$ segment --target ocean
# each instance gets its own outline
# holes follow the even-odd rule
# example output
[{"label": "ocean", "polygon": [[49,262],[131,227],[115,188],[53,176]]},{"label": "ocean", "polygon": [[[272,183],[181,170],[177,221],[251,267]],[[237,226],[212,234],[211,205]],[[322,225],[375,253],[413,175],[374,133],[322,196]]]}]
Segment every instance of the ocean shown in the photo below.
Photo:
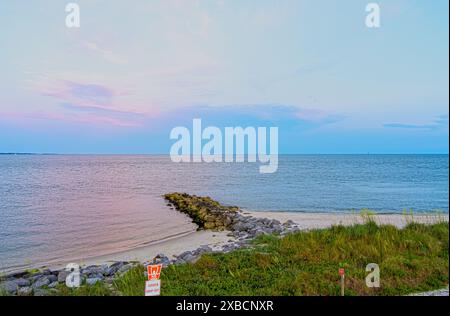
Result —
[{"label": "ocean", "polygon": [[401,213],[406,210],[417,213],[432,212],[448,212],[449,200],[449,155],[280,155],[277,173],[259,174],[259,163],[173,163],[168,156],[134,155],[0,155],[0,271],[7,271],[48,264],[75,262],[79,259],[102,255],[137,247],[194,231],[195,227],[186,216],[169,209],[161,196],[165,193],[177,191],[209,196],[227,205],[236,205],[251,211],[336,212],[357,212],[366,208],[379,213]]}]

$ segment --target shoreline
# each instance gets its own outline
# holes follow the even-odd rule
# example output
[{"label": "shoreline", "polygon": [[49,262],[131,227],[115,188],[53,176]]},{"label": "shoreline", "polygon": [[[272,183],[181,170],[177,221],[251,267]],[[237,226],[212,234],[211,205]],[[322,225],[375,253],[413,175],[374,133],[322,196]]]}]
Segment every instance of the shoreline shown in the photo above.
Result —
[{"label": "shoreline", "polygon": [[[164,253],[172,260],[176,255],[186,251],[191,251],[202,246],[209,246],[214,250],[219,251],[220,247],[228,243],[236,242],[239,239],[230,235],[230,231],[217,231],[201,230],[186,234],[187,235],[160,242],[154,244],[112,254],[89,258],[84,261],[87,265],[99,264],[118,261],[133,261],[144,262],[150,260],[155,257],[158,253]],[[242,211],[242,215],[258,218],[266,218],[279,221],[283,223],[290,220],[301,230],[322,229],[341,224],[346,226],[358,223],[362,223],[365,219],[359,214],[310,213],[284,212],[256,212]],[[377,214],[372,216],[377,223],[394,225],[399,228],[406,226],[411,219],[407,215],[395,214]],[[425,224],[432,224],[441,221],[449,222],[449,214],[442,215],[418,215],[413,217],[412,221]]]},{"label": "shoreline", "polygon": [[[234,206],[224,206],[208,197],[201,197],[184,193],[171,193],[164,196],[170,207],[188,215],[199,228],[199,230],[141,246],[109,254],[79,259],[71,261],[79,266],[79,272],[84,284],[93,285],[98,282],[112,285],[116,277],[139,265],[161,264],[165,267],[174,264],[195,263],[204,253],[226,253],[239,249],[251,247],[252,240],[259,236],[266,234],[270,235],[274,234],[282,237],[295,232],[329,228],[334,225],[350,226],[356,224],[361,224],[370,220],[380,225],[386,224],[401,228],[412,222],[427,224],[449,222],[449,214],[411,215],[407,214],[325,213],[290,212],[254,212],[246,211]],[[68,263],[43,266],[33,271],[23,269],[16,272],[3,274],[0,280],[0,287],[9,294],[23,296],[43,296],[55,294],[59,285],[64,284],[70,272],[65,270]]]},{"label": "shoreline", "polygon": [[112,263],[120,261],[135,262],[143,263],[151,260],[161,253],[166,254],[169,259],[174,259],[178,255],[186,251],[192,251],[203,246],[210,246],[214,251],[219,251],[221,246],[225,245],[228,241],[234,239],[227,235],[230,233],[226,231],[214,231],[202,230],[188,233],[182,236],[178,236],[174,238],[131,249],[110,254],[87,258],[83,260],[83,264],[88,265],[98,265],[106,263]]},{"label": "shoreline", "polygon": [[[116,262],[136,262],[143,263],[149,261],[160,253],[166,254],[169,259],[174,259],[177,255],[186,251],[192,251],[202,246],[207,246],[211,247],[213,251],[220,251],[223,246],[237,242],[239,239],[232,235],[229,230],[220,231],[208,230],[189,231],[188,232],[158,241],[149,242],[149,244],[98,256],[82,257],[77,260],[73,260],[70,262],[63,262],[51,263],[28,268],[8,269],[2,271],[3,274],[8,275],[20,273],[26,270],[41,269],[59,270],[64,269],[67,264],[72,263],[76,263],[82,266],[109,264]],[[265,218],[283,223],[290,221],[300,230],[322,229],[330,227],[334,225],[342,225],[346,226],[364,222],[364,215],[353,213],[297,212],[281,211],[251,211],[241,210],[242,215],[254,218]],[[417,215],[391,214],[382,213],[370,215],[379,224],[388,224],[401,228],[411,221],[426,224],[432,224],[441,221],[449,222],[449,214],[421,214]]]},{"label": "shoreline", "polygon": [[[87,265],[109,263],[119,261],[127,261],[131,262],[136,261],[142,263],[152,259],[159,253],[165,253],[171,260],[179,254],[185,251],[191,251],[202,246],[209,246],[214,250],[219,251],[221,246],[239,240],[235,237],[230,235],[230,231],[219,231],[201,230],[192,232],[182,236],[140,247],[105,255],[87,258],[82,261]],[[362,223],[365,220],[361,214],[327,213],[280,212],[242,211],[242,215],[257,218],[266,218],[279,221],[283,223],[291,220],[301,230],[322,229],[331,227],[333,225],[342,225],[346,226],[358,223]],[[371,217],[379,224],[387,224],[402,228],[407,225],[409,221],[426,224],[432,224],[441,221],[449,222],[449,214],[437,215],[419,215],[415,216],[411,219],[409,215],[395,214],[376,214]]]}]

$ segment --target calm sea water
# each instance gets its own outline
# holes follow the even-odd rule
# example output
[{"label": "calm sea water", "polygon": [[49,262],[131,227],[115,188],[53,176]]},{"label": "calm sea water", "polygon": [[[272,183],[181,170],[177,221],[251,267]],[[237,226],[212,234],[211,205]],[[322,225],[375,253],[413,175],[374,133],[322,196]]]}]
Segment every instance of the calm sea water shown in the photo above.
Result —
[{"label": "calm sea water", "polygon": [[69,262],[84,258],[116,252],[193,231],[195,227],[185,216],[167,208],[161,195],[168,192],[179,191],[210,196],[226,204],[237,205],[250,210],[317,212],[345,212],[367,208],[380,212],[401,212],[406,209],[418,212],[442,211],[448,213],[449,197],[449,155],[315,155],[281,156],[276,174],[259,174],[257,163],[182,164],[172,163],[167,156],[128,156],[0,155],[0,270],[4,271],[45,264]]}]

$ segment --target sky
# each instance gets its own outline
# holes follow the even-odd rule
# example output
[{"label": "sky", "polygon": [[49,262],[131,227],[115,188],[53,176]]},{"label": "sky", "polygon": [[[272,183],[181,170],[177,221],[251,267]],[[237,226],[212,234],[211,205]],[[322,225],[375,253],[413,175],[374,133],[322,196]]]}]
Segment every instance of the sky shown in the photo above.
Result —
[{"label": "sky", "polygon": [[[380,28],[367,28],[366,23],[366,0],[132,0],[90,0],[68,1],[41,0],[17,1],[0,1],[0,152],[132,154],[145,153],[168,153],[174,141],[169,138],[171,129],[178,126],[192,127],[192,118],[201,118],[204,126],[279,127],[279,152],[288,154],[337,153],[448,153],[449,57],[449,4],[447,0],[405,0],[373,1],[380,5]],[[71,1],[80,6],[80,28],[67,28],[65,7]]]}]

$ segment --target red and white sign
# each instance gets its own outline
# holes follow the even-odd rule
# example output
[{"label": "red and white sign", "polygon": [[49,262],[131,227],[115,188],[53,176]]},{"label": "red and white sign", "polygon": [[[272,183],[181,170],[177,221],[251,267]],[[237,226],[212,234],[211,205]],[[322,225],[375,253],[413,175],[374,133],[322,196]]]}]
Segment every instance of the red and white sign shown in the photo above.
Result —
[{"label": "red and white sign", "polygon": [[157,279],[159,280],[152,280],[146,281],[145,288],[145,296],[158,296],[160,295],[161,285],[161,280]]},{"label": "red and white sign", "polygon": [[159,280],[161,272],[162,266],[162,264],[159,264],[155,265],[151,265],[147,266],[148,280]]},{"label": "red and white sign", "polygon": [[339,269],[339,274],[340,276],[344,276],[345,274],[345,270],[342,268]]}]

